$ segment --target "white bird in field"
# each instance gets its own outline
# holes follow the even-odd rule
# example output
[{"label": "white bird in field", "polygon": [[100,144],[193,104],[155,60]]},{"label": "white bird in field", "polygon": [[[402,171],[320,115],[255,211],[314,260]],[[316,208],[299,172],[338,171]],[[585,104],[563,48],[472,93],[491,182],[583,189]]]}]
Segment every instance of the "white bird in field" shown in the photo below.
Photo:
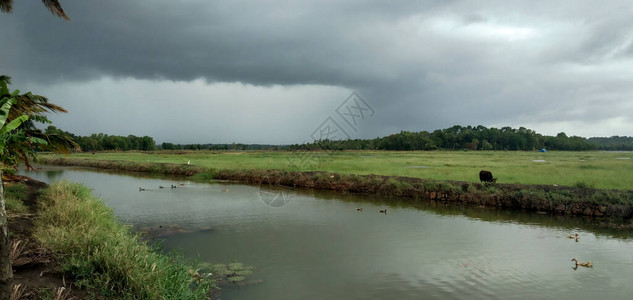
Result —
[{"label": "white bird in field", "polygon": [[187,165],[191,164],[190,163],[190,160],[188,160]]}]

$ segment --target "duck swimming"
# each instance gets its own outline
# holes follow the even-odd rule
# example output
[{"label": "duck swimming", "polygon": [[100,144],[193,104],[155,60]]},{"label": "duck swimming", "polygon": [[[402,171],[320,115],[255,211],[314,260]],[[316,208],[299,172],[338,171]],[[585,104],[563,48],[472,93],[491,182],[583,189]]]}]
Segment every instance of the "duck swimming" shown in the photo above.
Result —
[{"label": "duck swimming", "polygon": [[572,261],[574,261],[576,265],[576,267],[580,266],[585,267],[592,268],[592,262],[581,262],[579,263],[576,258],[573,258]]}]

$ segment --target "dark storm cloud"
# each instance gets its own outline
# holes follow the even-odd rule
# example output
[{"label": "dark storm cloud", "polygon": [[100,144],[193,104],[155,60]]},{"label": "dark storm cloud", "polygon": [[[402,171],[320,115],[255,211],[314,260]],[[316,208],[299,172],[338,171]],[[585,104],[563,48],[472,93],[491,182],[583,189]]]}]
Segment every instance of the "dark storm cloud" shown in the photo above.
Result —
[{"label": "dark storm cloud", "polygon": [[18,24],[18,42],[22,45],[20,64],[27,73],[39,76],[38,80],[65,79],[78,80],[105,75],[155,79],[188,80],[203,78],[209,81],[239,81],[260,84],[297,84],[314,83],[323,84],[358,83],[385,79],[375,59],[391,48],[391,40],[376,39],[374,35],[385,35],[379,30],[387,24],[409,13],[433,5],[420,5],[406,4],[390,11],[388,5],[368,5],[358,2],[334,6],[335,2],[308,2],[200,1],[186,1],[176,4],[172,1],[65,1],[66,10],[74,16],[70,24],[46,16],[38,3],[29,3],[15,9],[14,18],[30,20]]},{"label": "dark storm cloud", "polygon": [[[555,1],[265,1],[64,1],[63,6],[73,21],[65,22],[51,16],[38,1],[18,1],[13,14],[0,16],[1,36],[5,43],[0,56],[0,67],[17,81],[45,85],[79,84],[104,78],[150,80],[159,83],[169,81],[239,82],[267,87],[274,86],[321,85],[357,90],[369,100],[378,114],[357,133],[369,138],[402,130],[431,130],[456,124],[521,126],[523,121],[532,124],[588,121],[592,124],[619,117],[630,122],[630,118],[620,109],[633,94],[630,84],[633,48],[633,18],[629,1]],[[326,117],[335,107],[317,112]]]}]

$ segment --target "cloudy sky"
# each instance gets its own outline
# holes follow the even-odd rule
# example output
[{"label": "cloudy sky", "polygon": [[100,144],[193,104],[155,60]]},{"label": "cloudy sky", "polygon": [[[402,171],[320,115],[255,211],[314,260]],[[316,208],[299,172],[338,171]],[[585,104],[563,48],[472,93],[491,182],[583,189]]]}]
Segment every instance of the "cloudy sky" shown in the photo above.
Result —
[{"label": "cloudy sky", "polygon": [[[627,0],[573,1],[506,1],[362,1],[358,0],[314,1],[227,1],[213,0],[169,1],[114,1],[62,0],[63,7],[73,21],[67,22],[50,14],[38,0],[16,0],[13,14],[0,14],[0,73],[13,76],[12,88],[47,96],[51,101],[66,108],[70,113],[50,116],[56,127],[78,134],[149,135],[159,142],[190,143],[298,143],[312,141],[315,132],[328,126],[342,130],[352,138],[371,138],[405,130],[431,131],[456,125],[523,126],[551,136],[564,130],[568,135],[591,136],[633,135],[633,2]],[[356,90],[360,98],[347,98]]]}]

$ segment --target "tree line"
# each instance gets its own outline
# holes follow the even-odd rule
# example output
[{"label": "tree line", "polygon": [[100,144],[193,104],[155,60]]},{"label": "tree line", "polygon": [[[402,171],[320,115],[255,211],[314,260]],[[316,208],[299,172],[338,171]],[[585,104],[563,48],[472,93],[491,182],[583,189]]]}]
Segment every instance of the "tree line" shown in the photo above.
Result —
[{"label": "tree line", "polygon": [[417,132],[403,131],[388,136],[371,139],[321,140],[303,144],[283,145],[234,143],[228,144],[177,144],[166,142],[157,145],[153,138],[148,136],[137,137],[133,135],[123,136],[117,136],[100,133],[87,136],[79,136],[61,130],[53,126],[49,126],[45,131],[48,135],[65,136],[76,142],[85,151],[94,151],[115,150],[119,151],[138,150],[146,151],[157,150],[296,150],[398,150],[402,151],[419,150],[508,150],[534,151],[542,149],[551,150],[578,151],[598,150],[621,151],[633,151],[633,137],[623,137],[619,136],[586,138],[577,136],[568,136],[563,132],[553,136],[543,135],[523,127],[517,128],[505,127],[499,128],[480,126],[464,126],[456,125],[449,128],[436,130],[432,132],[424,131]]},{"label": "tree line", "polygon": [[283,150],[289,147],[286,145],[259,144],[245,144],[241,143],[221,144],[215,144],[211,143],[205,144],[174,144],[165,142],[157,146],[159,149],[164,150],[212,150],[216,151],[221,150]]},{"label": "tree line", "polygon": [[149,151],[158,149],[157,145],[152,137],[146,136],[138,137],[133,135],[123,136],[109,135],[101,133],[96,134],[92,134],[89,136],[80,136],[61,130],[54,126],[49,126],[45,129],[45,133],[69,137],[79,145],[83,151],[93,151],[116,150],[120,151],[137,150]]},{"label": "tree line", "polygon": [[633,151],[633,137],[623,136],[614,136],[610,137],[592,137],[587,140],[591,142],[600,145],[600,150],[619,151]]},{"label": "tree line", "polygon": [[81,136],[68,132],[62,130],[54,126],[49,126],[44,130],[47,134],[52,135],[65,136],[76,142],[80,146],[83,151],[118,151],[139,150],[143,151],[162,150],[278,150],[287,148],[289,146],[284,146],[264,144],[244,144],[240,143],[222,144],[177,144],[166,142],[157,145],[155,141],[151,136],[144,136],[140,137],[133,135],[124,136],[108,135],[103,133],[93,134],[86,136]]},{"label": "tree line", "polygon": [[553,136],[542,135],[532,130],[522,127],[517,129],[509,127],[498,128],[481,126],[464,126],[456,125],[449,128],[436,130],[432,132],[423,131],[417,132],[403,131],[399,133],[373,139],[325,140],[315,141],[311,143],[290,145],[290,150],[425,150],[514,150],[531,151],[543,149],[550,150],[581,151],[594,150],[633,150],[633,137],[586,138],[577,136],[568,136],[563,132]]}]

